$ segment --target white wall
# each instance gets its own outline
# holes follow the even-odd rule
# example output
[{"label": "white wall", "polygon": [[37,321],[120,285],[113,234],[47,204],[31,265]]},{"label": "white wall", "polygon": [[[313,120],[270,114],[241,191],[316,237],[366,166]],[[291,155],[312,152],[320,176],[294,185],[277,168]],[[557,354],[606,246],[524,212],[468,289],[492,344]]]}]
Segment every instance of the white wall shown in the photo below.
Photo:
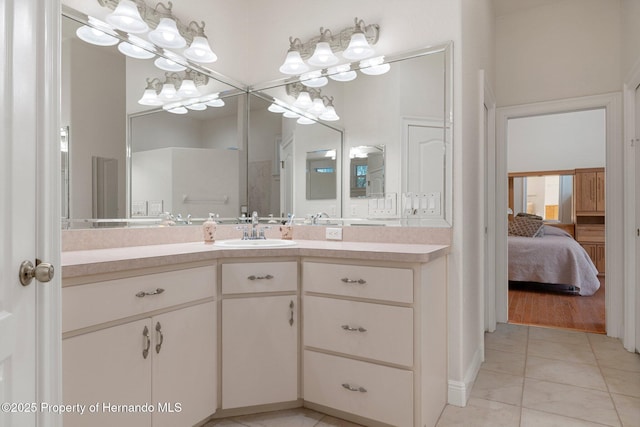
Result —
[{"label": "white wall", "polygon": [[493,9],[491,0],[461,0],[460,21],[460,32],[462,40],[454,47],[454,136],[453,149],[454,157],[453,196],[453,242],[450,260],[448,299],[449,297],[449,403],[465,405],[483,356],[483,318],[482,257],[477,255],[484,252],[484,229],[483,216],[485,199],[483,180],[483,148],[479,142],[479,120],[482,101],[479,97],[478,71],[483,68],[491,85],[494,80],[494,58]]},{"label": "white wall", "polygon": [[637,0],[621,0],[622,16],[622,34],[621,38],[622,42],[622,57],[621,78],[625,78],[630,73],[632,69],[640,60],[640,25],[637,24],[640,22],[640,2]]},{"label": "white wall", "polygon": [[137,116],[132,119],[131,133],[132,147],[133,152],[172,147],[184,147],[199,148],[203,147],[201,127],[201,122],[188,115],[180,115],[164,112],[165,111],[154,114]]},{"label": "white wall", "polygon": [[621,17],[618,0],[562,0],[557,2],[509,14],[496,18],[496,84],[495,92],[498,106],[505,106],[619,91],[621,87],[621,43]]},{"label": "white wall", "polygon": [[510,119],[508,123],[507,141],[508,145],[508,172],[525,172],[559,170],[566,170],[578,168],[605,167],[606,130],[604,109]]}]

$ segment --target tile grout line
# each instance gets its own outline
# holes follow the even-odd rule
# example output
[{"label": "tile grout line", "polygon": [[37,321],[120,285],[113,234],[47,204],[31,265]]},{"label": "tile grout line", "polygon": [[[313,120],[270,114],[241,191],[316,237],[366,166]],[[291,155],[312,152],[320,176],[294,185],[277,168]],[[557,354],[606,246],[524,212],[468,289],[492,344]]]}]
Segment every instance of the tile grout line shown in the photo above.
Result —
[{"label": "tile grout line", "polygon": [[602,372],[602,367],[594,349],[591,339],[587,336],[588,341],[592,352],[597,364],[598,369],[602,377],[604,382],[607,389],[608,394],[621,426],[624,426],[623,422],[610,389],[609,384],[605,375],[603,371]]}]

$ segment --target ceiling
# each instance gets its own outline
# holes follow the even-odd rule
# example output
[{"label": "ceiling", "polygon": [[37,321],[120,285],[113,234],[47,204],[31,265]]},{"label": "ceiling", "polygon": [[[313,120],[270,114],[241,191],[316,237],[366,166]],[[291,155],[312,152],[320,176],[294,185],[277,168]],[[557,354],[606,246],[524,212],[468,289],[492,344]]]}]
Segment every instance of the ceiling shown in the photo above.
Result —
[{"label": "ceiling", "polygon": [[498,17],[538,7],[561,2],[562,0],[493,0],[494,10],[494,15]]}]

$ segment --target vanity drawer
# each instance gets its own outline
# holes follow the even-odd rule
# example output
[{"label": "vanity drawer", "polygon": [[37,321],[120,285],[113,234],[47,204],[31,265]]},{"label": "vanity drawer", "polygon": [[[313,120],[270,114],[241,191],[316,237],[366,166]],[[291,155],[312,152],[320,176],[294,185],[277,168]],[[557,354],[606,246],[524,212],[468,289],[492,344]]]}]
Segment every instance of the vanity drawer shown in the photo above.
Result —
[{"label": "vanity drawer", "polygon": [[408,371],[306,350],[304,354],[304,400],[400,427],[413,426],[413,373]]},{"label": "vanity drawer", "polygon": [[283,262],[245,263],[232,263],[222,264],[222,290],[223,294],[288,291],[297,291],[297,262],[293,261],[287,261]]},{"label": "vanity drawer", "polygon": [[309,346],[411,367],[413,363],[413,309],[409,308],[313,296],[304,296],[304,345]]},{"label": "vanity drawer", "polygon": [[216,266],[206,266],[126,278],[98,282],[82,285],[62,287],[62,331],[66,332],[94,325],[206,298],[211,298],[215,296],[216,273]]},{"label": "vanity drawer", "polygon": [[407,303],[413,303],[413,271],[410,269],[323,263],[305,262],[303,266],[303,285],[305,291],[324,293],[354,297],[393,301]]}]

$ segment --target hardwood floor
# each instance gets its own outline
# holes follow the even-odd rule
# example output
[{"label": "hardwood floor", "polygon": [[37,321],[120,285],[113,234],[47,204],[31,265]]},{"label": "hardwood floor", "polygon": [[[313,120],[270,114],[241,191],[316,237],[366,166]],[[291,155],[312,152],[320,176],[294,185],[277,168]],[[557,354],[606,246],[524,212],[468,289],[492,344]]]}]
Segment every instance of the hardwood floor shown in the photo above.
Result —
[{"label": "hardwood floor", "polygon": [[602,334],[606,333],[605,324],[605,278],[600,276],[601,287],[593,296],[585,296],[548,290],[548,287],[529,285],[522,285],[510,286],[509,293],[509,323],[552,327],[577,330]]}]

